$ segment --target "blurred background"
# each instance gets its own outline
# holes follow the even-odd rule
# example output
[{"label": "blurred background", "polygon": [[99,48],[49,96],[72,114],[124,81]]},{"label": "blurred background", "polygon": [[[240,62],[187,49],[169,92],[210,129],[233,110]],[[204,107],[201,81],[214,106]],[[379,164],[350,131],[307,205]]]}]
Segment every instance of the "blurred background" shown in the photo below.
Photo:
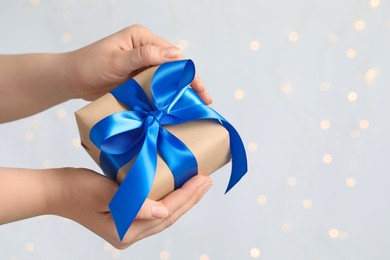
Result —
[{"label": "blurred background", "polygon": [[[129,1],[121,0],[21,0],[0,2],[0,53],[63,52],[77,49],[135,23],[141,24],[183,49],[185,55],[193,60],[214,101],[213,107],[228,119],[241,134],[247,149],[250,171],[232,191],[224,195],[230,172],[230,164],[213,174],[214,186],[200,203],[168,230],[139,242],[124,251],[119,251],[77,223],[57,216],[44,216],[0,226],[0,258],[12,260],[25,259],[144,259],[179,260],[306,259],[311,260],[366,259],[390,259],[390,208],[388,200],[390,196],[390,123],[388,113],[390,109],[389,67],[390,51],[390,2],[386,0],[307,0],[243,1],[190,0]],[[81,100],[73,100],[59,105],[37,115],[0,126],[0,165],[7,167],[45,168],[69,166],[90,168],[101,172],[81,146],[73,113],[88,103]]]}]

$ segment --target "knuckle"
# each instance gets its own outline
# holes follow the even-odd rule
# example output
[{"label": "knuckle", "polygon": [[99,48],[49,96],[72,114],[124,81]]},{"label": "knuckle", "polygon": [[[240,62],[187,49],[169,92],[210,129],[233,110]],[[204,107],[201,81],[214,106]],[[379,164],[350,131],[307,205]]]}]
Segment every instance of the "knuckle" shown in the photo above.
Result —
[{"label": "knuckle", "polygon": [[170,216],[166,218],[164,224],[165,222],[165,229],[169,228],[170,227],[176,222],[177,218],[175,215],[170,215]]},{"label": "knuckle", "polygon": [[113,242],[112,246],[119,250],[123,250],[129,247],[132,244],[129,242],[118,241],[114,243]]},{"label": "knuckle", "polygon": [[153,52],[153,50],[152,46],[148,45],[146,45],[140,48],[140,50],[139,55],[140,53],[140,59],[145,63],[149,64],[151,60]]},{"label": "knuckle", "polygon": [[199,193],[195,193],[192,197],[192,198],[194,202],[194,204],[196,204],[202,199],[203,195],[202,193],[198,192]]},{"label": "knuckle", "polygon": [[137,38],[142,38],[146,35],[150,34],[150,32],[145,26],[138,24],[134,24],[124,29],[124,32],[128,35],[130,35]]},{"label": "knuckle", "polygon": [[108,59],[108,65],[115,70],[120,70],[123,64],[122,63],[122,58],[120,54],[121,53],[114,52],[112,53],[111,53],[109,58]]},{"label": "knuckle", "polygon": [[129,67],[124,55],[121,51],[117,51],[119,52],[114,52],[109,55],[106,61],[107,66],[109,71],[109,75],[102,75],[103,79],[107,81],[113,80],[112,79],[110,75],[125,76],[128,74]]},{"label": "knuckle", "polygon": [[137,241],[134,237],[133,235],[128,236],[126,233],[126,235],[123,239],[122,241],[118,239],[120,238],[118,237],[115,232],[116,237],[111,240],[110,242],[112,246],[119,250],[123,250],[129,247]]},{"label": "knuckle", "polygon": [[138,219],[146,219],[150,217],[150,216],[142,211],[142,208],[138,213],[136,217]]},{"label": "knuckle", "polygon": [[202,196],[203,195],[195,190],[183,190],[183,194],[185,195],[182,195],[187,197],[187,201],[191,201],[195,204],[201,200]]},{"label": "knuckle", "polygon": [[128,29],[132,31],[134,31],[141,32],[146,30],[146,29],[143,25],[139,24],[134,24],[128,27]]}]

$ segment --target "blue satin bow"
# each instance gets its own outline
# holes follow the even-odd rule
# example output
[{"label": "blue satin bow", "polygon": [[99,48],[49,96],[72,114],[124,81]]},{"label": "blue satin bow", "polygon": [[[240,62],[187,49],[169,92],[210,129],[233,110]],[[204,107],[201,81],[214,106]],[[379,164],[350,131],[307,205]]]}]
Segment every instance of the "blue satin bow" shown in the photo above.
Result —
[{"label": "blue satin bow", "polygon": [[232,160],[232,172],[226,192],[230,190],[242,177],[247,171],[247,163],[245,150],[240,137],[234,127],[215,111],[204,104],[198,96],[189,86],[195,75],[195,68],[192,60],[182,60],[161,64],[153,76],[151,85],[152,99],[152,104],[140,86],[133,78],[126,82],[110,92],[119,101],[132,109],[110,115],[95,124],[90,131],[90,140],[101,150],[100,161],[100,166],[106,175],[115,180],[118,170],[136,156],[135,161],[111,201],[109,205],[120,239],[122,240],[148,195],[151,189],[155,176],[158,153],[166,163],[173,174],[176,189],[183,185],[188,179],[197,174],[198,169],[196,159],[186,145],[163,127],[165,125],[179,124],[190,121],[203,119],[212,120],[224,126],[229,131]]}]

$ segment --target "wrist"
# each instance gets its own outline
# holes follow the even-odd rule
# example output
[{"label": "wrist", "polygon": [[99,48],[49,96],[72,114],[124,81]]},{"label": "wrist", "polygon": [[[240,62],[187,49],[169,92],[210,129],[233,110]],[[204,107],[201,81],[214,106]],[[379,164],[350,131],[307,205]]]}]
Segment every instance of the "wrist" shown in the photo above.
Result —
[{"label": "wrist", "polygon": [[50,214],[47,202],[47,194],[48,188],[47,183],[48,179],[48,175],[41,170],[14,168],[0,168],[0,203],[1,207],[0,216],[0,224],[7,223],[41,215]]},{"label": "wrist", "polygon": [[64,53],[66,68],[66,78],[64,82],[66,82],[65,88],[66,90],[66,94],[69,99],[77,99],[79,98],[87,100],[92,100],[96,98],[94,92],[96,87],[94,84],[98,85],[98,82],[91,82],[91,75],[95,75],[96,71],[95,70],[95,65],[100,63],[95,60],[91,59],[86,48],[82,48],[77,50],[66,53]]},{"label": "wrist", "polygon": [[60,68],[62,70],[60,76],[60,90],[63,96],[67,100],[81,98],[78,92],[77,94],[77,89],[81,84],[79,79],[78,81],[79,70],[76,65],[77,64],[76,59],[77,55],[75,51],[63,53],[58,54],[59,63],[62,65]]},{"label": "wrist", "polygon": [[63,209],[67,208],[68,202],[69,200],[66,195],[69,194],[66,191],[68,187],[68,181],[65,174],[67,169],[63,168],[59,168],[57,169],[49,169],[43,170],[45,175],[43,186],[45,190],[45,214],[64,216],[66,215]]}]

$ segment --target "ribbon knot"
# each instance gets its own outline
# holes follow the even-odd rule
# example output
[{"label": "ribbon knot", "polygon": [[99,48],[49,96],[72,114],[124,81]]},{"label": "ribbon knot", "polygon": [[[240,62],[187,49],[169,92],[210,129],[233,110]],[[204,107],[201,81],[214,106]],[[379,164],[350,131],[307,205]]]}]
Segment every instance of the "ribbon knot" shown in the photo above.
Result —
[{"label": "ribbon knot", "polygon": [[198,172],[198,168],[196,158],[184,143],[163,127],[163,125],[179,124],[195,120],[211,120],[225,127],[229,133],[231,155],[232,159],[232,171],[226,193],[243,177],[247,170],[247,162],[244,146],[238,133],[230,123],[215,111],[206,105],[189,86],[195,75],[195,68],[192,60],[182,60],[161,64],[153,76],[151,84],[152,104],[140,86],[133,78],[126,82],[110,92],[117,100],[133,109],[112,114],[95,124],[90,131],[90,140],[101,150],[100,159],[100,166],[106,175],[115,180],[118,170],[138,154],[132,166],[116,192],[109,205],[121,241],[142,206],[150,191],[154,180],[157,164],[157,153],[163,159],[171,171],[174,178],[175,190]]},{"label": "ribbon knot", "polygon": [[149,113],[160,125],[160,121],[164,114],[159,110],[153,110],[155,111],[150,111]]}]

